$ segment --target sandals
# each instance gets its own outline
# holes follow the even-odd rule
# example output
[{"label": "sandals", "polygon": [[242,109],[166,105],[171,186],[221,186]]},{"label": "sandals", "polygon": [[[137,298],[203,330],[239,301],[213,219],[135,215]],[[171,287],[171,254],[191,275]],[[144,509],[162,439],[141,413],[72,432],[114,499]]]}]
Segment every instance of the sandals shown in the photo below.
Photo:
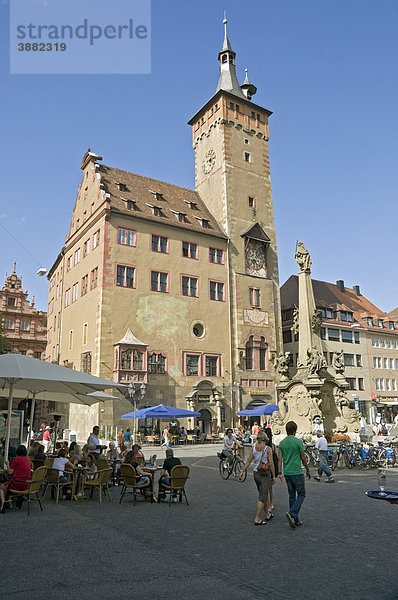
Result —
[{"label": "sandals", "polygon": [[268,516],[267,518],[266,516],[266,521],[270,521],[273,517],[274,519],[275,514],[274,513],[270,513]]},{"label": "sandals", "polygon": [[263,520],[259,522],[254,522],[255,527],[256,526],[260,526],[265,525],[267,524],[267,520]]}]

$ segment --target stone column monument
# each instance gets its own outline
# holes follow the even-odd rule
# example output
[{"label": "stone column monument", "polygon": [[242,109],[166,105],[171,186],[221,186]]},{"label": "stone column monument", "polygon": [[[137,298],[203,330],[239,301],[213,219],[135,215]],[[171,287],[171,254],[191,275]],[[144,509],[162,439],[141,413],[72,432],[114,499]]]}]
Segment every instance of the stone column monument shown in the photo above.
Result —
[{"label": "stone column monument", "polygon": [[295,311],[292,331],[299,334],[299,345],[297,371],[292,379],[289,375],[289,353],[279,354],[275,361],[275,368],[279,377],[277,387],[279,412],[274,413],[272,419],[273,430],[276,435],[284,433],[286,422],[292,420],[298,424],[298,435],[311,434],[322,423],[324,431],[328,433],[346,433],[357,434],[360,430],[360,412],[349,407],[349,401],[346,395],[348,384],[344,376],[344,368],[343,351],[334,355],[333,364],[329,367],[324,357],[320,332],[322,317],[315,304],[311,278],[311,257],[303,242],[298,242],[295,255],[299,268],[299,307]]}]

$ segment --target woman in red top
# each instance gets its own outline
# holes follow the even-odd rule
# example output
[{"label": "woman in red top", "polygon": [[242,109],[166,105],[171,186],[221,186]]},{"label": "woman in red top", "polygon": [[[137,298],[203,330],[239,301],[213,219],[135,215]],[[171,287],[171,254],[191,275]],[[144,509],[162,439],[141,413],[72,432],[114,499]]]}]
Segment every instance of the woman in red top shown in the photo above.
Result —
[{"label": "woman in red top", "polygon": [[23,490],[27,489],[28,485],[27,481],[31,479],[31,463],[27,456],[27,450],[24,445],[20,445],[16,451],[16,456],[12,461],[8,469],[8,473],[12,477],[4,485],[6,493],[5,501],[7,502],[11,490]]}]

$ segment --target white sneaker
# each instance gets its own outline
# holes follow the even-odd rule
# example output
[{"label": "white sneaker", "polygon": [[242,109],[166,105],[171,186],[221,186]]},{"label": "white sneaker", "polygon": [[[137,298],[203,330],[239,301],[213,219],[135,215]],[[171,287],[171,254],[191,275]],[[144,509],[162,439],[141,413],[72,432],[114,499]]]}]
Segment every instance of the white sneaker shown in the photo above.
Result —
[{"label": "white sneaker", "polygon": [[176,497],[172,497],[172,502],[174,502],[174,503],[178,502],[178,498]]}]

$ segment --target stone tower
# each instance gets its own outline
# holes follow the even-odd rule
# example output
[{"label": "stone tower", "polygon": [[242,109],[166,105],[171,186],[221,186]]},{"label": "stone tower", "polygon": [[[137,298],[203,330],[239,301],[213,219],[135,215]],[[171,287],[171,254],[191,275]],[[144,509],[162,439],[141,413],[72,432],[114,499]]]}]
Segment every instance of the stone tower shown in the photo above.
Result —
[{"label": "stone tower", "polygon": [[253,400],[275,400],[275,392],[271,357],[282,347],[281,336],[279,285],[276,238],[274,220],[268,149],[269,132],[268,118],[273,113],[251,101],[257,89],[249,80],[247,72],[242,86],[238,82],[235,63],[236,54],[233,50],[227,34],[227,21],[225,16],[223,46],[219,53],[220,73],[215,93],[194,116],[189,122],[193,131],[193,145],[195,152],[195,188],[230,238],[227,256],[229,273],[231,328],[231,372],[235,390],[241,391],[236,401],[236,408],[244,407]]}]

